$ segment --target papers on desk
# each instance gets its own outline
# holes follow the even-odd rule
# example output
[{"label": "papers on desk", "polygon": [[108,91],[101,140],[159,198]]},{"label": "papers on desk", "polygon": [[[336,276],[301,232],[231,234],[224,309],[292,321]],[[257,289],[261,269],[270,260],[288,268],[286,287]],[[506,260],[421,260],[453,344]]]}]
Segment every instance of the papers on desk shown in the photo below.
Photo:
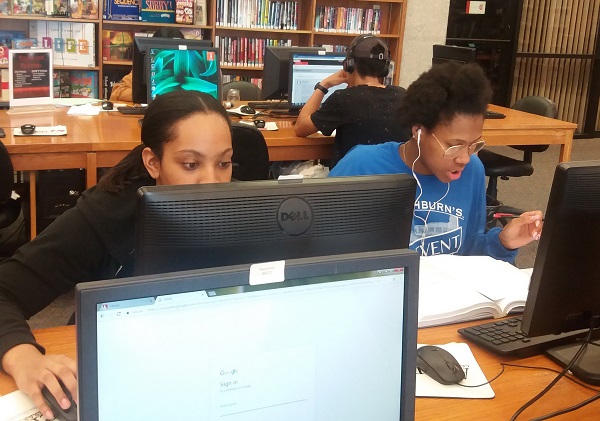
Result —
[{"label": "papers on desk", "polygon": [[67,130],[66,126],[62,125],[58,125],[54,126],[36,126],[34,132],[30,134],[23,134],[20,128],[13,128],[13,136],[61,136],[67,134]]},{"label": "papers on desk", "polygon": [[502,317],[511,312],[522,312],[527,297],[530,275],[508,263],[485,256],[469,256],[440,255],[436,256],[421,257],[419,272],[419,327],[425,327],[493,317]]},{"label": "papers on desk", "polygon": [[31,399],[24,393],[20,391],[16,391],[0,397],[0,421],[43,421],[47,420],[37,409]]},{"label": "papers on desk", "polygon": [[99,114],[101,109],[100,107],[95,107],[90,104],[91,103],[87,103],[82,105],[77,105],[71,106],[67,113],[68,115],[83,116],[94,116]]},{"label": "papers on desk", "polygon": [[[444,345],[437,345],[450,353],[464,369],[466,373],[466,378],[461,381],[461,385],[470,386],[483,385],[479,387],[466,387],[458,385],[444,385],[439,383],[427,375],[417,372],[416,377],[416,397],[444,397],[481,399],[492,398],[496,395],[489,384],[482,385],[488,381],[483,373],[469,347],[466,343],[449,343]],[[423,346],[423,344],[416,346],[419,347]]]}]

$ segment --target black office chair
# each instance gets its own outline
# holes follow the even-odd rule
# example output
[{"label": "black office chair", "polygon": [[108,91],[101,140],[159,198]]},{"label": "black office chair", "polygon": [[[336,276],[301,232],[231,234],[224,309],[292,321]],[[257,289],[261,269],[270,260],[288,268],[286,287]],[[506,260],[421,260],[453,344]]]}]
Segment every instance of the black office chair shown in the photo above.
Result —
[{"label": "black office chair", "polygon": [[232,159],[233,165],[233,170],[232,179],[243,181],[258,180],[265,180],[269,178],[269,157],[268,150],[264,136],[256,127],[244,123],[232,122],[232,133],[233,155]]},{"label": "black office chair", "polygon": [[0,141],[0,228],[5,228],[15,222],[21,211],[21,199],[12,199],[12,193],[14,189],[14,169],[8,152],[4,144]]},{"label": "black office chair", "polygon": [[[494,226],[496,222],[492,215],[497,212],[517,214],[522,213],[522,210],[504,205],[497,199],[498,189],[498,179],[507,180],[511,177],[518,177],[529,176],[533,174],[534,170],[532,163],[533,153],[542,152],[548,149],[549,145],[513,145],[509,147],[523,151],[523,159],[519,160],[484,149],[480,151],[478,155],[484,166],[486,175],[489,179],[486,192],[487,196],[488,214],[488,228]],[[557,118],[557,107],[551,100],[545,97],[544,96],[529,96],[519,99],[511,108],[522,111],[547,117],[553,118]],[[503,226],[509,221],[501,218],[499,220]]]},{"label": "black office chair", "polygon": [[255,101],[261,99],[261,89],[257,86],[250,82],[246,81],[231,81],[223,84],[222,89],[222,100],[226,100],[227,96],[228,89],[238,89],[240,92],[240,101]]}]

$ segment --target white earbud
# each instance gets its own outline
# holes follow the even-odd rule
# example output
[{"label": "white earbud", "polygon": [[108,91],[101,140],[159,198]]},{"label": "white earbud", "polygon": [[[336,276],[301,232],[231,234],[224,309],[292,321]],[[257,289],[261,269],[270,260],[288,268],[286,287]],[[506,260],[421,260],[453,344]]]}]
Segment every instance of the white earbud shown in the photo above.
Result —
[{"label": "white earbud", "polygon": [[417,143],[420,147],[421,133],[421,129],[418,129],[417,134]]}]

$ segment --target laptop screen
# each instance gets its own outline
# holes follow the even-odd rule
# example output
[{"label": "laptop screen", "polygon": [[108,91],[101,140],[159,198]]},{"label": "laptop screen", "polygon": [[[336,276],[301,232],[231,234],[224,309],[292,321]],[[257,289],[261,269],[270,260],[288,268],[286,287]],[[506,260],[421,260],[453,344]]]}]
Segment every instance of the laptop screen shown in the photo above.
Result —
[{"label": "laptop screen", "polygon": [[414,394],[418,258],[413,251],[390,251],[275,262],[259,265],[232,267],[81,284],[77,287],[80,420],[149,419],[258,420],[319,420],[352,419],[405,420],[414,418]]}]

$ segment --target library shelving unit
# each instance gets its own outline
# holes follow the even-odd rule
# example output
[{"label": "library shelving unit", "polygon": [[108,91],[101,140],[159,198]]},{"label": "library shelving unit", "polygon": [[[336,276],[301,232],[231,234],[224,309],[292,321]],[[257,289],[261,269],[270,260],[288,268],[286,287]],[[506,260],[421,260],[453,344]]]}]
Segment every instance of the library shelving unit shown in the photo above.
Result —
[{"label": "library shelving unit", "polygon": [[[331,9],[341,8],[376,9],[380,16],[379,27],[376,35],[382,38],[389,46],[391,58],[395,63],[393,81],[397,85],[399,77],[405,22],[407,0],[387,0],[383,1],[363,0],[297,0],[294,13],[297,17],[297,29],[277,29],[262,27],[244,27],[239,24],[229,26],[223,22],[217,22],[218,10],[224,4],[223,0],[207,0],[207,25],[172,24],[132,21],[102,20],[102,1],[99,1],[99,19],[79,19],[50,17],[34,15],[0,15],[0,25],[3,30],[19,30],[29,32],[29,22],[38,20],[93,23],[95,27],[95,55],[96,65],[92,67],[69,67],[55,66],[56,69],[70,69],[93,70],[98,71],[98,93],[102,97],[103,73],[116,68],[126,70],[132,65],[130,60],[102,60],[102,34],[103,30],[128,31],[154,31],[163,26],[171,26],[183,28],[201,29],[204,39],[210,39],[214,42],[225,37],[238,38],[242,37],[272,39],[285,39],[298,46],[329,45],[347,46],[359,32],[327,30],[316,29],[316,21],[325,6]],[[247,65],[234,65],[222,62],[223,75],[232,74],[256,78],[262,78],[262,68],[261,64]],[[246,5],[250,2],[275,2],[271,0],[232,0]],[[237,9],[236,13],[241,14],[243,9]]]}]

